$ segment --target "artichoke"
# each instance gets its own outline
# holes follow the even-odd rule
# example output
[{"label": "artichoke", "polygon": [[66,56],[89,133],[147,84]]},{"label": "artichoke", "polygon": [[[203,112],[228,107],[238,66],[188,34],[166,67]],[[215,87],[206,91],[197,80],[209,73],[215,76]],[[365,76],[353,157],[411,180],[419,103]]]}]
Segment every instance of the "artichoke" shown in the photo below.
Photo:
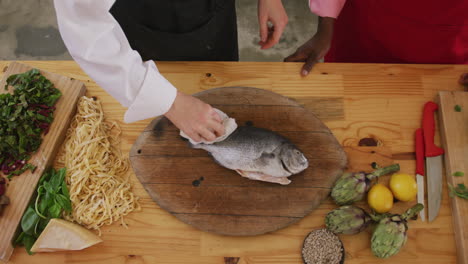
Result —
[{"label": "artichoke", "polygon": [[342,206],[330,212],[326,215],[325,222],[327,229],[331,231],[336,234],[356,234],[364,230],[372,221],[369,215],[362,209],[355,206],[350,205],[346,206]]},{"label": "artichoke", "polygon": [[380,176],[390,173],[394,172],[399,171],[400,167],[399,164],[395,164],[382,168],[380,168],[371,173],[367,174],[363,172],[354,173],[348,172],[343,174],[337,181],[332,189],[331,196],[338,205],[348,205],[361,200],[364,198],[365,194],[369,189],[371,180]]},{"label": "artichoke", "polygon": [[407,232],[408,228],[407,224],[407,220],[417,215],[424,207],[422,204],[417,204],[409,209],[402,215],[385,215],[378,223],[372,235],[371,242],[371,249],[373,253],[376,257],[383,258],[387,258],[394,255],[398,253],[399,251],[407,241]]}]

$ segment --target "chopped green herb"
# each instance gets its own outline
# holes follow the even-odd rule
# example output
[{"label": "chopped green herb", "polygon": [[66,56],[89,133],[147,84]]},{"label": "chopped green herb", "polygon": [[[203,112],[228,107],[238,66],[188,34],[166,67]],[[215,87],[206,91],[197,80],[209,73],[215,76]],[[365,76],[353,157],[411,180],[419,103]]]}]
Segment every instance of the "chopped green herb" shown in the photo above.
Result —
[{"label": "chopped green herb", "polygon": [[459,105],[455,105],[454,110],[457,112],[461,112],[462,111],[462,107]]},{"label": "chopped green herb", "polygon": [[464,176],[464,172],[458,171],[454,173],[453,172],[453,176],[457,177],[461,177]]},{"label": "chopped green herb", "polygon": [[5,90],[13,86],[13,93],[8,93],[0,94],[0,170],[10,178],[15,175],[19,175],[28,170],[34,170],[35,166],[27,163],[31,153],[37,151],[42,142],[42,134],[47,134],[51,123],[53,121],[54,105],[61,95],[60,91],[54,87],[53,83],[40,74],[37,69],[33,69],[24,73],[12,75],[7,78]]},{"label": "chopped green herb", "polygon": [[55,218],[60,218],[63,213],[71,213],[72,207],[67,186],[65,180],[66,168],[57,170],[52,169],[43,174],[39,182],[37,189],[37,197],[27,209],[23,215],[21,222],[21,232],[14,242],[13,241],[14,246],[24,246],[29,254],[33,254],[30,250],[34,243],[45,228],[50,219]]},{"label": "chopped green herb", "polygon": [[449,195],[451,196],[449,197],[453,197],[457,196],[464,199],[468,199],[468,190],[464,184],[459,184],[455,187],[449,185],[450,191]]}]

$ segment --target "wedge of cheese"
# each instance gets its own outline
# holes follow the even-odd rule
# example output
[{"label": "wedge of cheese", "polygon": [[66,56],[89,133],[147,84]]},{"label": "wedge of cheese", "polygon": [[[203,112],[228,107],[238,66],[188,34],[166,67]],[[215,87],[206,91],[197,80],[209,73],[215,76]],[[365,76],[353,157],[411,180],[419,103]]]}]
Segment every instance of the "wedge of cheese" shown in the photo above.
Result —
[{"label": "wedge of cheese", "polygon": [[89,247],[98,243],[103,242],[101,238],[85,228],[77,224],[64,220],[55,218],[50,220],[43,232],[40,235],[30,250],[33,252],[52,252],[56,251],[79,250]]}]

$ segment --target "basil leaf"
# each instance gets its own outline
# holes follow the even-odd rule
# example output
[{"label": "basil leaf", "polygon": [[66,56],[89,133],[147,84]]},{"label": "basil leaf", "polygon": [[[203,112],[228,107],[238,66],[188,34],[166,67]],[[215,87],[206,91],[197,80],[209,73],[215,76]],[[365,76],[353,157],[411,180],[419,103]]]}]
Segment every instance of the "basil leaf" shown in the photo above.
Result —
[{"label": "basil leaf", "polygon": [[64,182],[65,176],[65,170],[63,169],[59,169],[55,174],[52,180],[51,179],[52,186],[55,192],[55,193],[59,193],[59,192],[61,188],[63,180]]},{"label": "basil leaf", "polygon": [[43,198],[40,202],[38,208],[40,214],[45,215],[45,211],[47,207],[47,202],[50,195],[49,193],[46,193]]},{"label": "basil leaf", "polygon": [[51,178],[49,182],[52,189],[54,193],[57,193],[57,190],[60,186],[60,180],[59,176],[60,177],[58,173],[54,173],[51,177]]},{"label": "basil leaf", "polygon": [[52,186],[49,182],[44,182],[43,185],[47,192],[51,194],[55,194],[54,188]]},{"label": "basil leaf", "polygon": [[453,172],[453,176],[457,177],[461,177],[464,176],[464,172],[458,171],[454,173]]},{"label": "basil leaf", "polygon": [[13,243],[12,242],[13,247],[20,246],[24,245],[23,244],[23,239],[26,234],[23,232],[22,231],[16,239],[15,239]]},{"label": "basil leaf", "polygon": [[31,249],[34,244],[36,239],[32,235],[26,234],[25,234],[22,240],[26,250],[29,255],[33,255],[33,252],[31,252]]},{"label": "basil leaf", "polygon": [[56,195],[56,200],[57,202],[65,211],[70,212],[72,211],[72,208],[70,199],[61,194],[57,194],[59,195]]},{"label": "basil leaf", "polygon": [[49,210],[49,214],[51,218],[59,218],[62,210],[62,208],[58,203],[54,203],[48,210]]},{"label": "basil leaf", "polygon": [[41,233],[46,227],[50,220],[50,218],[46,218],[48,219],[41,219],[39,222],[39,228],[40,232],[38,233]]},{"label": "basil leaf", "polygon": [[62,183],[62,186],[61,191],[63,195],[69,199],[70,199],[70,196],[68,188],[65,179]]},{"label": "basil leaf", "polygon": [[55,195],[51,193],[47,193],[45,197],[47,207],[46,205],[46,208],[49,208],[53,206],[55,202],[54,196]]},{"label": "basil leaf", "polygon": [[32,235],[35,227],[40,218],[39,215],[37,215],[35,211],[32,207],[28,207],[26,211],[21,220],[21,225],[23,232],[24,232],[29,235]]}]

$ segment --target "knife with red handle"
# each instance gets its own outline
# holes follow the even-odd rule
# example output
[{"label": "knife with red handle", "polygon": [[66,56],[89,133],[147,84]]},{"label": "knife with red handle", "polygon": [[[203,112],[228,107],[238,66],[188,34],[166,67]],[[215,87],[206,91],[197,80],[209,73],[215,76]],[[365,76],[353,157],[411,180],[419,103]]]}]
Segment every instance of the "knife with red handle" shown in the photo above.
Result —
[{"label": "knife with red handle", "polygon": [[426,163],[427,195],[428,193],[428,218],[429,222],[433,221],[437,216],[440,208],[442,189],[442,155],[444,154],[444,150],[438,147],[434,144],[435,128],[435,123],[434,114],[438,107],[437,103],[431,102],[427,102],[424,107],[423,116],[423,132]]},{"label": "knife with red handle", "polygon": [[[425,206],[425,194],[424,171],[424,143],[423,132],[422,128],[418,128],[415,133],[415,142],[416,164],[416,175],[417,187],[418,191],[417,196],[418,203],[419,203]],[[424,207],[420,213],[421,221],[425,221],[426,217]]]}]

